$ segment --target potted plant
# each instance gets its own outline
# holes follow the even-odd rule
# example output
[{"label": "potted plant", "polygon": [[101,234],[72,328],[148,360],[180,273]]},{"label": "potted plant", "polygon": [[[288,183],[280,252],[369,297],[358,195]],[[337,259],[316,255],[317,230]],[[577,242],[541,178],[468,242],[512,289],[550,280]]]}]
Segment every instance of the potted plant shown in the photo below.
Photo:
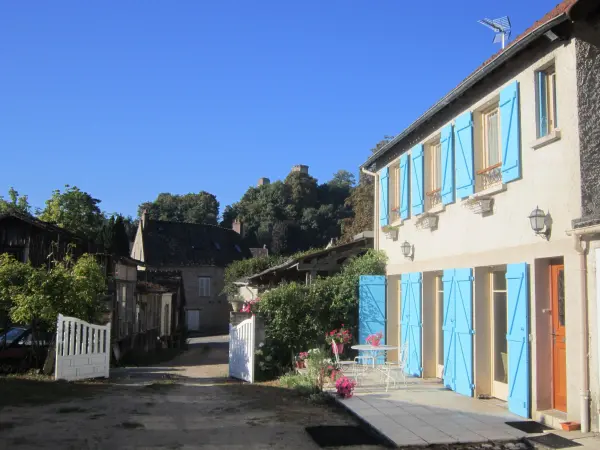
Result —
[{"label": "potted plant", "polygon": [[296,367],[300,369],[301,368],[306,368],[306,361],[308,357],[308,352],[300,352],[296,358]]},{"label": "potted plant", "polygon": [[367,343],[373,346],[379,346],[381,341],[383,337],[383,333],[381,331],[374,334],[369,335],[366,339]]},{"label": "potted plant", "polygon": [[260,300],[260,298],[256,298],[249,301],[243,303],[243,307],[240,310],[240,312],[255,314],[256,310],[257,304]]},{"label": "potted plant", "polygon": [[394,240],[396,239],[398,235],[398,231],[399,227],[397,226],[389,225],[385,225],[381,227],[382,230],[386,236],[386,237]]},{"label": "potted plant", "polygon": [[326,334],[326,342],[332,346],[332,350],[339,355],[339,354],[343,353],[344,348],[344,344],[350,343],[352,338],[350,331],[344,327],[344,324],[342,324],[341,328],[333,330]]},{"label": "potted plant", "polygon": [[339,378],[336,382],[336,389],[337,395],[343,398],[348,398],[352,397],[354,389],[356,385],[356,381],[344,376]]}]

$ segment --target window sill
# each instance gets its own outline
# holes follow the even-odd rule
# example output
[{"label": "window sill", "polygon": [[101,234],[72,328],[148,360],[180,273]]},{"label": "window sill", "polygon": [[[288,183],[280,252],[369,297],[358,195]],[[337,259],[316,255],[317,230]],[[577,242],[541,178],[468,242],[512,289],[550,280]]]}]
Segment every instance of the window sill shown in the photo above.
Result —
[{"label": "window sill", "polygon": [[506,184],[502,183],[498,183],[498,184],[492,186],[488,188],[478,192],[470,196],[469,195],[469,199],[478,199],[484,197],[488,197],[488,196],[497,194],[506,190]]},{"label": "window sill", "polygon": [[437,214],[442,212],[445,211],[445,205],[442,203],[440,203],[430,208],[426,211],[426,213],[433,214]]},{"label": "window sill", "polygon": [[404,219],[399,219],[389,224],[391,226],[398,226],[398,227],[403,225],[404,221]]},{"label": "window sill", "polygon": [[560,129],[555,129],[550,133],[538,139],[529,145],[534,149],[536,150],[561,139],[561,133]]}]

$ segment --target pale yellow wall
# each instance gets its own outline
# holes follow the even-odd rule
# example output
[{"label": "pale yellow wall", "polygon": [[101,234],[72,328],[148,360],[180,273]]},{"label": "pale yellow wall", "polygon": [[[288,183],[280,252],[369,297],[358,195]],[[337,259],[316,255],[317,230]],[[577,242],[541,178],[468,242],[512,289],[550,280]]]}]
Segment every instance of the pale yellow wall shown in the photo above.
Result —
[{"label": "pale yellow wall", "polygon": [[437,365],[436,344],[436,288],[435,281],[436,273],[428,272],[423,274],[422,281],[422,319],[423,323],[422,332],[422,355],[423,377],[435,377]]},{"label": "pale yellow wall", "polygon": [[[475,214],[463,206],[461,200],[447,206],[440,214],[437,230],[417,230],[414,216],[400,224],[398,240],[387,240],[379,225],[378,203],[379,184],[376,184],[376,231],[375,248],[384,250],[390,259],[387,268],[388,275],[468,267],[473,268],[523,262],[530,263],[532,378],[532,411],[546,403],[548,369],[547,336],[536,336],[547,328],[541,310],[547,306],[547,275],[542,275],[543,263],[538,262],[544,258],[564,257],[567,329],[567,404],[569,420],[578,420],[580,416],[579,393],[581,387],[580,364],[581,340],[580,330],[581,312],[579,300],[582,292],[579,275],[579,260],[571,239],[564,231],[571,229],[571,221],[581,215],[581,193],[574,43],[570,42],[556,48],[541,59],[532,61],[511,79],[456,114],[455,118],[467,110],[476,110],[497,97],[500,90],[515,80],[519,81],[521,140],[521,161],[522,179],[508,183],[505,190],[493,195],[493,213],[485,216]],[[530,145],[536,140],[536,102],[535,71],[547,65],[553,58],[556,67],[558,116],[561,139],[535,150]],[[552,216],[552,234],[549,242],[535,235],[531,229],[528,217],[536,205]],[[405,240],[414,245],[414,261],[404,258],[401,252],[401,245]],[[476,331],[476,355],[480,356],[489,339]],[[595,401],[598,405],[598,364],[595,355],[591,361],[596,363],[593,372]],[[476,302],[474,313],[478,322],[485,323],[485,313]],[[483,376],[485,368],[481,365],[476,367],[477,374]],[[423,139],[423,143],[438,134],[439,129]],[[590,299],[590,313],[596,311]],[[475,284],[476,297],[482,295]],[[479,144],[475,141],[475,153]]]},{"label": "pale yellow wall", "polygon": [[[400,278],[397,276],[391,276],[387,278],[386,311],[386,344],[393,346],[400,346],[400,307],[399,288]],[[390,361],[398,361],[399,353],[396,349],[392,351],[387,352],[387,356]]]},{"label": "pale yellow wall", "polygon": [[490,277],[490,267],[479,267],[474,269],[473,298],[473,327],[475,331],[474,340],[474,365],[475,395],[490,395],[492,391],[492,374],[491,370],[492,344],[491,338],[492,328],[491,320]]},{"label": "pale yellow wall", "polygon": [[253,287],[249,286],[239,286],[238,289],[239,296],[245,301],[249,301],[254,299],[258,297],[258,288]]}]

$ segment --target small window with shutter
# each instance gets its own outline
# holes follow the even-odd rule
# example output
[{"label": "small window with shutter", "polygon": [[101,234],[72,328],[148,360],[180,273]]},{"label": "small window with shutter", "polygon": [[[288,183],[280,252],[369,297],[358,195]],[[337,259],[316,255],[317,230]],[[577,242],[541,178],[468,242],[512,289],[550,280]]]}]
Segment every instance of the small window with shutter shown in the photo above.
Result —
[{"label": "small window with shutter", "polygon": [[442,147],[439,137],[425,145],[425,190],[426,202],[425,207],[427,211],[441,203],[442,173],[441,163]]},{"label": "small window with shutter", "polygon": [[198,278],[199,292],[199,296],[202,297],[208,297],[211,295],[210,292],[211,278],[202,276]]},{"label": "small window with shutter", "polygon": [[398,162],[390,166],[389,173],[389,217],[390,223],[394,223],[400,219],[400,169],[399,162]]},{"label": "small window with shutter", "polygon": [[556,74],[554,65],[536,73],[537,97],[537,126],[538,138],[544,137],[557,129],[556,99]]}]

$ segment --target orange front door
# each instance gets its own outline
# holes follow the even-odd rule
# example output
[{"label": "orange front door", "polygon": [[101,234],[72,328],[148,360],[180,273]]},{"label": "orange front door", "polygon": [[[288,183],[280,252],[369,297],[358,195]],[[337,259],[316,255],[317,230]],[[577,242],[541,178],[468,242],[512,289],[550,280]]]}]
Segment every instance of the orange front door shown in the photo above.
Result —
[{"label": "orange front door", "polygon": [[564,265],[550,265],[551,277],[552,320],[552,341],[553,345],[552,354],[553,371],[552,375],[553,395],[553,405],[554,409],[566,412],[566,355],[565,300],[564,275]]}]

